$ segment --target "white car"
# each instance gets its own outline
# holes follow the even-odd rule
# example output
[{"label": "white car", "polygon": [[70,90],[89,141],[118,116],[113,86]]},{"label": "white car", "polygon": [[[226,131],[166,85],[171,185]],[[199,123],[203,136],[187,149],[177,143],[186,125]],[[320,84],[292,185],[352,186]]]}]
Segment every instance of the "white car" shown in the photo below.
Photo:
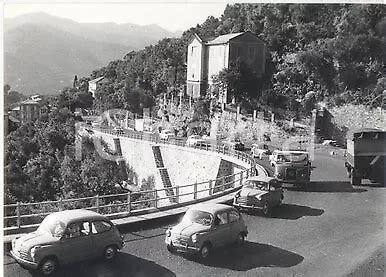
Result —
[{"label": "white car", "polygon": [[204,143],[207,142],[198,135],[192,135],[188,137],[186,141],[186,145],[189,146],[195,146],[195,145]]},{"label": "white car", "polygon": [[162,130],[160,134],[159,135],[160,139],[167,140],[175,136],[174,132],[170,130]]}]

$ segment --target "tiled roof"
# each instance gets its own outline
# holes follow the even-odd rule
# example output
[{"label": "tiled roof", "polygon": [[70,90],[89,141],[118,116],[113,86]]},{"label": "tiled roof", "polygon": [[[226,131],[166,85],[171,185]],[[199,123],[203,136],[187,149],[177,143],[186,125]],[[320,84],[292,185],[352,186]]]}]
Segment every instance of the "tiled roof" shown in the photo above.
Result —
[{"label": "tiled roof", "polygon": [[100,77],[99,77],[89,81],[89,83],[96,83],[105,78],[104,77],[104,76]]},{"label": "tiled roof", "polygon": [[23,101],[22,104],[39,104],[39,101],[30,99]]},{"label": "tiled roof", "polygon": [[208,45],[217,44],[224,44],[230,42],[228,41],[242,34],[244,34],[244,32],[239,32],[241,33],[236,33],[223,35],[219,36],[216,38],[212,40],[207,43]]}]

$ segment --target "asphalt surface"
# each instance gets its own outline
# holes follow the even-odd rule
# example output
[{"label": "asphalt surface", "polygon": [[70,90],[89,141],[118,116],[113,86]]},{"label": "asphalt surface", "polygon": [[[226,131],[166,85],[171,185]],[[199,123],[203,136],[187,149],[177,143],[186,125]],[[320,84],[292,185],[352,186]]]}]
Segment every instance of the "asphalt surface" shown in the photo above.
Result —
[{"label": "asphalt surface", "polygon": [[[163,226],[147,226],[147,230],[125,230],[125,247],[116,259],[109,264],[99,259],[64,267],[55,276],[88,276],[92,277],[131,276],[139,277],[150,276],[160,277],[165,276],[384,276],[384,212],[386,191],[384,187],[371,184],[355,187],[351,187],[345,174],[342,156],[316,155],[310,186],[305,189],[298,189],[289,184],[285,186],[285,194],[284,205],[272,211],[272,215],[267,218],[258,213],[242,214],[248,226],[249,234],[244,245],[240,247],[234,246],[218,249],[204,264],[191,258],[169,253],[164,244],[164,235],[167,225],[177,222],[178,218],[170,220]],[[4,258],[5,276],[31,276],[29,272],[18,265],[5,253]]]}]

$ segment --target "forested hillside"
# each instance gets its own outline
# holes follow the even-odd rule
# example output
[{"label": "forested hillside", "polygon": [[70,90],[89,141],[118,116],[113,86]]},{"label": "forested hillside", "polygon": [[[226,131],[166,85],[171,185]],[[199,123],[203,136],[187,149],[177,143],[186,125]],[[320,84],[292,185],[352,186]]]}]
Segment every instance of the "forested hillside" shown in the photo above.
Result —
[{"label": "forested hillside", "polygon": [[102,108],[120,107],[127,108],[129,104],[121,99],[128,99],[134,88],[141,95],[153,95],[173,91],[173,88],[180,88],[185,84],[186,74],[186,46],[194,31],[203,37],[212,37],[235,32],[250,31],[266,41],[268,47],[266,72],[262,79],[254,80],[256,89],[248,95],[247,100],[285,109],[297,109],[296,102],[304,100],[307,93],[314,90],[317,98],[327,100],[332,104],[353,103],[371,104],[378,107],[382,97],[375,98],[382,93],[384,82],[382,71],[386,20],[383,5],[264,4],[236,4],[227,6],[221,18],[210,17],[202,24],[185,31],[181,38],[160,40],[158,44],[147,47],[140,51],[128,53],[123,60],[114,61],[104,68],[94,71],[91,77],[98,77],[104,75],[111,80],[100,91],[101,99],[97,105]]}]

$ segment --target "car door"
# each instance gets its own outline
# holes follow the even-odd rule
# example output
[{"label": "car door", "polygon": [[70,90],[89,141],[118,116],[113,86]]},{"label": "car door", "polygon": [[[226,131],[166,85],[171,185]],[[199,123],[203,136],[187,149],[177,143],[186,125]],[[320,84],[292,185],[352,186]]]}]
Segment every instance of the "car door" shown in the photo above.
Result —
[{"label": "car door", "polygon": [[114,241],[115,236],[111,232],[114,230],[111,222],[101,219],[97,219],[99,220],[93,220],[91,223],[91,235],[95,250],[96,255],[102,255],[104,250],[107,246],[112,244],[116,244],[116,241]]},{"label": "car door", "polygon": [[231,242],[236,241],[239,234],[243,231],[244,231],[244,227],[240,220],[241,218],[241,217],[240,213],[236,210],[232,210],[229,210],[229,216],[228,214],[230,228],[230,232]]},{"label": "car door", "polygon": [[278,182],[274,181],[271,181],[269,185],[269,188],[271,196],[271,204],[273,205],[277,205],[280,201],[281,194],[281,190],[280,190]]},{"label": "car door", "polygon": [[90,234],[90,230],[88,221],[81,221],[77,222],[70,223],[67,227],[61,240],[61,254],[63,263],[70,263],[83,260],[89,259],[92,255],[93,251],[92,246],[92,240]]},{"label": "car door", "polygon": [[215,247],[221,246],[226,244],[232,239],[231,236],[230,228],[228,219],[228,215],[227,211],[222,211],[217,213],[216,213],[214,217],[214,224],[211,233],[211,240]]}]

